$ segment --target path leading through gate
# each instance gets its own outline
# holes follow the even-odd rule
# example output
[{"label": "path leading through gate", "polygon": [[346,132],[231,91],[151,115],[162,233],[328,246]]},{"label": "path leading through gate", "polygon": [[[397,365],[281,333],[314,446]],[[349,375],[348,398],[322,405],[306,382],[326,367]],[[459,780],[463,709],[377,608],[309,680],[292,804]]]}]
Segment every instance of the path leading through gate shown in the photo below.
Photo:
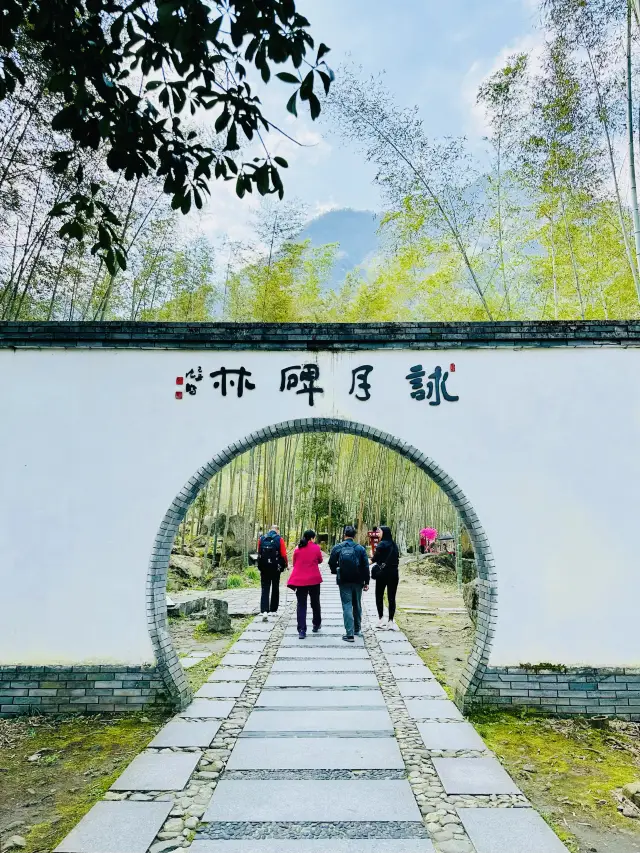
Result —
[{"label": "path leading through gate", "polygon": [[352,645],[344,642],[340,600],[334,578],[325,573],[322,631],[301,641],[297,635],[294,604],[289,594],[278,618],[265,623],[258,617],[246,630],[186,710],[173,717],[57,849],[64,853],[156,853],[187,847],[194,853],[485,853],[562,853],[566,850],[462,716],[401,632],[375,631],[373,593],[365,594],[364,634]]}]

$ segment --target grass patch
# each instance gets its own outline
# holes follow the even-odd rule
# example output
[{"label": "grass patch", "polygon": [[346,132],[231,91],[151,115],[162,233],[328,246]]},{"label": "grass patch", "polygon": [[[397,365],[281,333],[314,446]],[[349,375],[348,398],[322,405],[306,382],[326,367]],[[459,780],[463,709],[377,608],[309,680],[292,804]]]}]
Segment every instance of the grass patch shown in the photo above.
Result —
[{"label": "grass patch", "polygon": [[208,632],[206,626],[206,622],[200,622],[193,631],[193,638],[203,642],[220,639],[225,641],[225,645],[199,664],[186,671],[191,688],[195,693],[207,680],[231,646],[239,637],[254,618],[253,616],[238,618],[232,618],[232,633],[224,634]]},{"label": "grass patch", "polygon": [[640,776],[640,727],[613,721],[611,729],[595,729],[585,719],[560,719],[538,716],[524,710],[518,714],[485,710],[472,712],[471,719],[490,749],[494,751],[526,795],[544,812],[556,831],[571,840],[565,818],[595,823],[601,826],[638,832],[638,827],[618,813],[614,791]]},{"label": "grass patch", "polygon": [[430,646],[427,648],[416,648],[415,644],[412,637],[412,628],[408,614],[399,612],[396,617],[399,627],[402,629],[420,657],[433,673],[434,676],[443,688],[450,699],[454,699],[454,688],[448,684],[446,673],[442,664],[439,651],[440,646]]},{"label": "grass patch", "polygon": [[239,575],[229,575],[227,579],[227,588],[239,588],[243,586],[243,578]]},{"label": "grass patch", "polygon": [[[41,718],[2,721],[4,738],[0,752],[0,828],[18,819],[25,822],[8,833],[23,835],[27,842],[25,853],[53,849],[81,818],[104,794],[136,754],[145,748],[167,718],[168,713],[148,712],[118,717],[79,717],[56,720]],[[41,750],[46,750],[36,762],[27,759]]]}]

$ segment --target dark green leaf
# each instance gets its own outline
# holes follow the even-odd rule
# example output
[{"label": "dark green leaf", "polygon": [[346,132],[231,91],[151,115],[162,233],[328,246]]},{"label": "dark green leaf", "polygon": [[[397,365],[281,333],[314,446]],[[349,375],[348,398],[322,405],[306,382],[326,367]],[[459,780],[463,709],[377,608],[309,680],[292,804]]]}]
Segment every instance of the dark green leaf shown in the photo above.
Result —
[{"label": "dark green leaf", "polygon": [[297,93],[294,93],[289,100],[286,107],[287,111],[297,117],[297,110],[296,103]]},{"label": "dark green leaf", "polygon": [[284,82],[294,84],[299,84],[300,82],[299,78],[292,74],[288,72],[281,72],[276,74],[276,77]]},{"label": "dark green leaf", "polygon": [[319,100],[315,94],[311,93],[309,95],[309,102],[311,118],[314,120],[320,115],[321,111],[321,105]]}]

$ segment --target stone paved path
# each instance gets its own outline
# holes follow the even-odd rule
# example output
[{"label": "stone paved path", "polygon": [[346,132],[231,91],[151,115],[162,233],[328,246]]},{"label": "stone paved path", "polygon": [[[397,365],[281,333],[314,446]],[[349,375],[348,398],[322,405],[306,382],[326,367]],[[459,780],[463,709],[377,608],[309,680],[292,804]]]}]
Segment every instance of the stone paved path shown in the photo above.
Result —
[{"label": "stone paved path", "polygon": [[289,594],[278,619],[253,622],[185,711],[177,715],[130,765],[110,790],[56,849],[63,853],[160,853],[186,847],[194,853],[472,853],[566,853],[566,848],[533,809],[436,681],[401,632],[373,630],[373,593],[365,595],[364,637],[352,646],[344,642],[338,591],[330,574],[322,586],[323,631],[302,641],[297,638],[294,607]]}]

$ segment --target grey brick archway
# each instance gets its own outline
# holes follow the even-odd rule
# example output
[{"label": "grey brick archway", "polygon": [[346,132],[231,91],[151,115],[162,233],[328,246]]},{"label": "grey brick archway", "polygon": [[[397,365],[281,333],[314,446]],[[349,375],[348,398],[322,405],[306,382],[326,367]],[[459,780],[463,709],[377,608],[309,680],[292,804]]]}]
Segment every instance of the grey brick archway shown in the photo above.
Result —
[{"label": "grey brick archway", "polygon": [[263,428],[230,445],[197,471],[183,487],[170,506],[159,528],[151,555],[147,583],[147,611],[148,625],[159,671],[174,702],[183,708],[191,700],[191,690],[172,643],[168,628],[166,601],[166,587],[171,549],[180,524],[197,495],[210,479],[237,456],[259,445],[280,437],[308,432],[334,432],[361,436],[379,443],[410,460],[428,475],[447,495],[458,512],[469,533],[475,551],[479,586],[479,610],[474,645],[456,691],[456,701],[461,708],[472,698],[481,683],[487,667],[497,613],[497,580],[490,545],[473,507],[457,484],[432,460],[414,447],[384,432],[353,421],[322,418],[310,418],[283,422]]}]

